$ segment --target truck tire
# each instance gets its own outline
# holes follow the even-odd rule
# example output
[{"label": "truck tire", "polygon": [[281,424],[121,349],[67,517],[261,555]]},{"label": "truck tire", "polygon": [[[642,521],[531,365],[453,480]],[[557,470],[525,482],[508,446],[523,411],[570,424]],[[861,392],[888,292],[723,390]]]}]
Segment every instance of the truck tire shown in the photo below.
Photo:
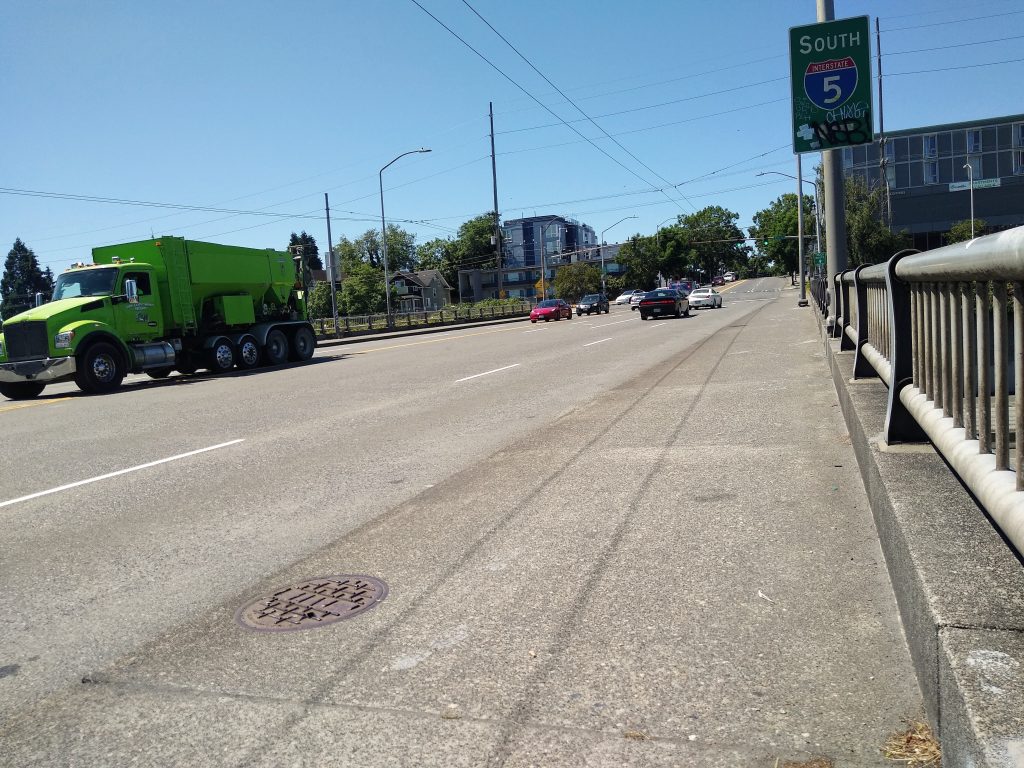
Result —
[{"label": "truck tire", "polygon": [[23,400],[35,398],[43,391],[45,384],[28,380],[27,382],[12,382],[0,383],[0,394],[11,400]]},{"label": "truck tire", "polygon": [[260,362],[260,349],[257,340],[252,336],[246,335],[239,339],[236,349],[236,364],[239,369],[246,370],[252,369],[258,366]]},{"label": "truck tire", "polygon": [[234,367],[236,358],[236,353],[234,345],[225,336],[217,339],[214,343],[207,351],[206,367],[211,371],[217,373],[223,373],[229,371]]},{"label": "truck tire", "polygon": [[79,358],[75,379],[76,385],[83,391],[89,393],[101,393],[113,391],[119,387],[125,375],[125,368],[118,350],[111,344],[104,342],[97,342],[86,349]]},{"label": "truck tire", "polygon": [[263,357],[265,364],[272,366],[280,365],[288,360],[289,348],[287,337],[280,329],[273,329],[268,333],[265,344],[263,348]]},{"label": "truck tire", "polygon": [[312,331],[306,326],[300,326],[294,332],[291,339],[291,348],[290,359],[301,362],[311,359],[315,351],[316,345],[316,338]]}]

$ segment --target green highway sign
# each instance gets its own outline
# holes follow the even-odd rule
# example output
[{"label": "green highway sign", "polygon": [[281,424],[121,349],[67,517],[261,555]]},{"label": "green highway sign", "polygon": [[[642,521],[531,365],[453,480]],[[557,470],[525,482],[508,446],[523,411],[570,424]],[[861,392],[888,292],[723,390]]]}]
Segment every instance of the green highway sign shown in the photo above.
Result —
[{"label": "green highway sign", "polygon": [[867,16],[863,16],[789,28],[794,153],[799,154],[867,143],[873,141],[873,116],[871,82],[869,20]]},{"label": "green highway sign", "polygon": [[826,254],[823,252],[816,252],[813,254],[814,264],[817,267],[824,267],[826,260]]}]

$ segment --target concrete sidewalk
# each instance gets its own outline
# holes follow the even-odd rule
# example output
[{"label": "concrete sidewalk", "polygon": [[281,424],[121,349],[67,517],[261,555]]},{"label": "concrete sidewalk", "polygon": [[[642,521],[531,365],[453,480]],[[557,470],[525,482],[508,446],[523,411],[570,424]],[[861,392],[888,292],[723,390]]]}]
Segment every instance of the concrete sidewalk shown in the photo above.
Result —
[{"label": "concrete sidewalk", "polygon": [[[811,309],[797,310],[794,291],[775,301],[756,305],[719,332],[544,427],[557,441],[529,439],[509,446],[358,529],[229,603],[214,606],[156,642],[0,726],[0,762],[11,765],[604,766],[883,766],[882,743],[924,709],[872,517]],[[236,609],[251,600],[326,574],[367,574],[388,583],[387,599],[354,620],[304,632],[251,632],[235,624]]]}]

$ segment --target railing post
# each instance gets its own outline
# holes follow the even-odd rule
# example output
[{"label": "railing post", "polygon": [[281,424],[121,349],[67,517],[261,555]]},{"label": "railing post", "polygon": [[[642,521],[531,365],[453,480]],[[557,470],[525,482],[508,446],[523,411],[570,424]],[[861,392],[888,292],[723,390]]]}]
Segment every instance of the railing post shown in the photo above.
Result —
[{"label": "railing post", "polygon": [[854,269],[854,293],[857,305],[857,338],[853,372],[853,379],[868,378],[878,375],[863,353],[863,347],[870,341],[874,342],[869,335],[868,292],[867,286],[860,277],[861,272],[865,269],[867,265],[861,265]]},{"label": "railing post", "polygon": [[[856,273],[856,269],[849,269],[842,272],[837,275],[837,283],[842,295],[841,303],[843,310],[839,332],[840,340],[840,351],[847,351],[855,349],[859,344],[855,345],[853,341],[847,335],[846,330],[851,324],[851,305],[850,286],[844,279],[847,274],[852,273]],[[858,302],[858,313],[862,310]]]},{"label": "railing post", "polygon": [[833,278],[834,283],[832,293],[835,297],[836,302],[835,313],[835,320],[831,329],[831,334],[834,339],[842,334],[843,322],[846,312],[843,303],[841,291],[842,284],[841,279],[842,273],[836,273]]},{"label": "railing post", "polygon": [[915,249],[907,249],[897,253],[886,264],[886,284],[890,320],[891,384],[889,388],[887,410],[883,435],[887,443],[926,442],[927,436],[903,404],[900,395],[902,389],[914,383],[912,375],[912,360],[911,305],[909,284],[897,278],[895,270],[897,263],[904,257],[918,253]]}]

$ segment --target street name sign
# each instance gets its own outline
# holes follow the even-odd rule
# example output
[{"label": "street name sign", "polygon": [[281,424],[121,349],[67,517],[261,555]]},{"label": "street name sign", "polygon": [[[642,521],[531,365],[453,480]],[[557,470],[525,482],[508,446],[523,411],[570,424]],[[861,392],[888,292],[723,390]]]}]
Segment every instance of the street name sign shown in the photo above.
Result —
[{"label": "street name sign", "polygon": [[794,154],[801,154],[867,143],[873,141],[873,116],[871,82],[869,20],[867,16],[863,16],[789,28]]}]

